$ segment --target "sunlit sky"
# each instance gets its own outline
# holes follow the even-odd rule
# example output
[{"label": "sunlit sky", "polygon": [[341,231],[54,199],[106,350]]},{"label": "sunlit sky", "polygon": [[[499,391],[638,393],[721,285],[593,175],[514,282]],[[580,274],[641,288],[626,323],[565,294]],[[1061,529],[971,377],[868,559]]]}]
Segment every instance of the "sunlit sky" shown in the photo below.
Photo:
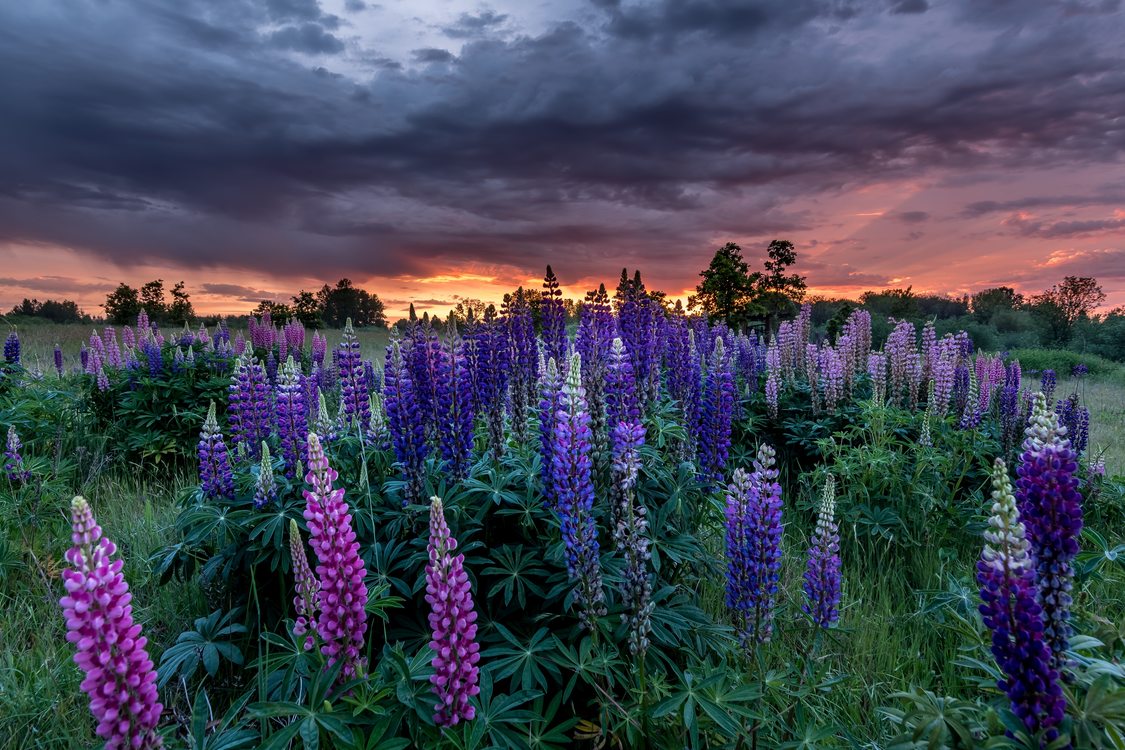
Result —
[{"label": "sunlit sky", "polygon": [[684,297],[718,245],[733,239],[757,266],[770,239],[791,239],[814,293],[846,296],[894,286],[957,295],[1004,283],[1034,293],[1070,274],[1097,276],[1113,305],[1125,305],[1125,16],[1120,1],[773,0],[751,3],[717,0],[506,2],[322,0],[49,0],[0,6],[0,307],[27,297],[73,299],[93,315],[117,282],[185,281],[199,312],[239,313],[346,276],[382,297],[393,319],[413,300],[418,310],[442,314],[463,297],[495,300],[519,284],[537,286],[550,262],[571,297],[638,267],[651,287]]}]

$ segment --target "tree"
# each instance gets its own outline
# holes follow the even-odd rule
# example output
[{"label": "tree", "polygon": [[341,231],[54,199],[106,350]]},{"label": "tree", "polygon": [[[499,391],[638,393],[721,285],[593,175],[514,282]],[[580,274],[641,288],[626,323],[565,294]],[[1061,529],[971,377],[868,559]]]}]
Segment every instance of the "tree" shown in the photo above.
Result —
[{"label": "tree", "polygon": [[919,312],[917,298],[910,286],[905,289],[893,289],[880,292],[868,291],[863,293],[860,297],[860,303],[875,315],[883,317],[894,317],[900,319],[918,318]]},{"label": "tree", "polygon": [[1013,288],[1004,286],[986,289],[971,296],[970,307],[973,316],[978,322],[985,323],[990,322],[995,314],[1018,309],[1023,306],[1025,301],[1023,295],[1017,292]]},{"label": "tree", "polygon": [[175,284],[171,291],[172,302],[168,309],[168,318],[171,322],[178,323],[188,323],[194,316],[194,310],[190,299],[190,295],[186,292],[184,282],[181,280]]},{"label": "tree", "polygon": [[114,291],[109,294],[103,306],[107,318],[112,322],[119,325],[129,325],[134,324],[142,308],[137,289],[122,282]]},{"label": "tree", "polygon": [[733,242],[728,242],[716,251],[707,269],[699,273],[703,280],[696,288],[696,294],[689,298],[689,307],[700,309],[711,321],[722,320],[733,328],[740,328],[764,310],[754,299],[755,285],[762,274],[750,273],[748,265],[743,258],[740,246]]},{"label": "tree", "polygon": [[357,287],[349,279],[345,278],[337,282],[334,288],[326,284],[317,294],[321,317],[326,325],[332,327],[342,327],[349,317],[356,327],[375,325],[385,328],[386,320],[383,303],[377,296]]},{"label": "tree", "polygon": [[316,297],[312,292],[301,290],[298,294],[292,297],[292,314],[302,325],[312,328],[320,328],[323,324],[321,317],[321,310]]},{"label": "tree", "polygon": [[804,276],[787,273],[788,268],[796,263],[796,252],[792,242],[785,240],[772,240],[767,249],[767,259],[764,263],[765,273],[758,276],[754,291],[754,300],[764,311],[767,331],[772,331],[774,322],[777,318],[792,315],[797,305],[803,300],[807,286]]},{"label": "tree", "polygon": [[293,311],[291,307],[285,304],[270,300],[261,300],[257,306],[250,313],[252,316],[261,318],[268,312],[271,318],[275,323],[284,322],[293,317]]},{"label": "tree", "polygon": [[40,302],[36,299],[26,299],[12,308],[11,314],[43,318],[56,323],[72,323],[83,322],[88,318],[81,311],[76,302],[69,300],[47,300]]},{"label": "tree", "polygon": [[1032,311],[1044,326],[1048,343],[1062,345],[1069,341],[1075,325],[1079,320],[1087,318],[1106,300],[1106,296],[1095,278],[1089,277],[1066,276],[1061,284],[1055,285],[1032,299]]},{"label": "tree", "polygon": [[453,316],[457,323],[462,324],[471,321],[478,321],[482,319],[489,304],[479,299],[465,297],[459,300],[452,312]]},{"label": "tree", "polygon": [[162,278],[147,282],[140,288],[140,306],[145,309],[150,318],[158,322],[163,322],[167,319],[168,310],[165,298],[165,292]]}]

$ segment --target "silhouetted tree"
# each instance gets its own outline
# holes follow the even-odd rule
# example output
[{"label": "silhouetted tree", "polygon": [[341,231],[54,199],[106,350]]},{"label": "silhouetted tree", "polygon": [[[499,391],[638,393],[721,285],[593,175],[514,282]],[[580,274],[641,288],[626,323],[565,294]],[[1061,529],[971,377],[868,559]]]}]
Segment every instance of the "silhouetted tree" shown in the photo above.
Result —
[{"label": "silhouetted tree", "polygon": [[109,294],[103,306],[108,320],[119,325],[130,325],[135,324],[137,317],[142,309],[138,290],[122,282],[114,291]]},{"label": "silhouetted tree", "polygon": [[1025,301],[1023,295],[1017,292],[1012,287],[1003,287],[988,288],[971,296],[970,306],[973,317],[979,322],[984,323],[990,322],[996,313],[1018,309],[1023,306]]},{"label": "silhouetted tree", "polygon": [[89,318],[81,312],[76,302],[69,300],[47,300],[40,302],[36,299],[29,299],[25,298],[21,303],[13,307],[11,314],[42,318],[57,323],[72,323],[83,322]]},{"label": "silhouetted tree", "polygon": [[316,296],[311,292],[302,289],[298,294],[292,297],[292,315],[306,327],[318,328],[323,325],[321,318],[321,309]]},{"label": "silhouetted tree", "polygon": [[730,241],[716,251],[708,267],[700,273],[702,280],[696,288],[696,294],[689,299],[689,307],[700,309],[712,321],[721,320],[733,328],[741,328],[751,320],[765,312],[763,307],[755,301],[755,286],[762,275],[756,272],[751,273],[738,244]]},{"label": "silhouetted tree", "polygon": [[373,326],[386,326],[386,320],[383,302],[375,295],[354,286],[350,279],[345,278],[338,281],[334,288],[326,284],[317,294],[321,317],[326,325],[332,327],[342,327],[349,317],[356,327]]},{"label": "silhouetted tree", "polygon": [[169,322],[181,324],[190,322],[195,316],[189,293],[185,289],[185,283],[181,280],[174,285],[171,291],[172,301],[167,310],[167,318]]},{"label": "silhouetted tree", "polygon": [[767,250],[767,259],[764,263],[765,273],[758,275],[754,290],[754,302],[763,309],[767,331],[773,331],[776,320],[795,314],[797,306],[803,300],[807,286],[804,276],[794,273],[787,273],[789,267],[796,263],[796,252],[792,242],[785,240],[772,240]]},{"label": "silhouetted tree", "polygon": [[1048,344],[1064,344],[1069,341],[1075,324],[1080,320],[1088,317],[1106,300],[1106,296],[1095,278],[1089,277],[1066,276],[1063,281],[1033,298],[1031,310],[1044,327]]}]

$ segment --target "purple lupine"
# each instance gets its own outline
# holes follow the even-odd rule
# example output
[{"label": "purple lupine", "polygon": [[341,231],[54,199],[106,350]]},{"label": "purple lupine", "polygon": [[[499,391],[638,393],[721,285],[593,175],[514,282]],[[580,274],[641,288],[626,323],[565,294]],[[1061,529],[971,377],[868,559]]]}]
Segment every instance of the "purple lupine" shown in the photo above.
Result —
[{"label": "purple lupine", "polygon": [[909,391],[916,364],[916,330],[914,324],[905,320],[895,322],[895,327],[888,336],[884,346],[890,373],[887,395],[887,399],[891,404],[911,407],[915,404],[909,402]]},{"label": "purple lupine", "polygon": [[561,396],[552,441],[552,484],[566,555],[568,575],[575,584],[575,596],[582,626],[593,629],[596,618],[606,613],[596,525],[593,513],[594,491],[592,476],[590,419],[586,408],[584,388],[581,383],[581,355],[574,354],[571,359]]},{"label": "purple lupine", "polygon": [[547,359],[554,359],[560,370],[564,369],[568,346],[566,327],[566,313],[558,280],[550,265],[547,265],[543,286],[543,292],[540,305],[543,342]]},{"label": "purple lupine", "polygon": [[606,418],[607,424],[615,425],[621,422],[638,423],[640,419],[640,411],[637,392],[637,386],[631,360],[621,339],[616,337],[611,344],[605,384]]},{"label": "purple lupine", "polygon": [[511,366],[509,402],[512,428],[518,442],[526,444],[528,437],[528,415],[534,396],[537,377],[537,347],[531,310],[522,286],[513,295],[505,295],[502,309],[508,344]]},{"label": "purple lupine", "polygon": [[315,330],[312,337],[311,352],[312,361],[319,365],[323,369],[325,358],[327,351],[327,340],[326,336],[320,334]]},{"label": "purple lupine", "polygon": [[431,501],[425,599],[430,606],[428,621],[433,635],[429,645],[434,654],[431,662],[434,672],[430,678],[433,691],[438,699],[433,719],[439,727],[453,726],[463,721],[471,721],[475,716],[475,708],[469,700],[479,693],[479,645],[476,641],[477,624],[470,583],[464,568],[464,554],[455,553],[458,545],[445,520],[441,498],[433,497]]},{"label": "purple lupine", "polygon": [[652,577],[647,568],[650,557],[646,510],[636,491],[636,485],[640,464],[640,448],[644,444],[645,430],[642,424],[620,422],[616,425],[611,436],[612,454],[611,471],[615,513],[613,536],[618,548],[624,554],[624,564],[622,586],[622,602],[626,606],[621,619],[626,624],[628,648],[631,654],[642,658],[649,645],[648,636],[651,631],[651,617],[654,607],[652,599]]},{"label": "purple lupine", "polygon": [[817,365],[821,391],[824,397],[825,407],[828,411],[834,411],[838,403],[844,394],[845,374],[845,368],[843,358],[835,347],[824,345],[819,352]]},{"label": "purple lupine", "polygon": [[308,408],[300,368],[290,354],[279,373],[275,389],[275,397],[278,431],[282,457],[285,465],[285,475],[291,480],[300,474],[299,466],[307,459]]},{"label": "purple lupine", "polygon": [[163,708],[158,699],[156,671],[146,650],[147,640],[142,634],[142,626],[134,622],[128,585],[121,572],[123,560],[113,559],[117,549],[113,542],[104,537],[86,500],[79,495],[71,503],[73,545],[65,555],[69,567],[62,572],[66,595],[60,600],[67,626],[67,640],[76,646],[74,661],[86,674],[81,686],[90,698],[90,709],[97,722],[96,735],[105,740],[105,750],[151,750],[162,746],[162,739],[156,731]]},{"label": "purple lupine", "polygon": [[560,374],[558,365],[553,358],[543,363],[538,384],[539,396],[539,427],[541,464],[540,474],[545,507],[553,507],[556,499],[554,483],[555,475],[552,456],[555,449],[555,432],[557,424],[557,416],[561,408],[564,379]]},{"label": "purple lupine", "polygon": [[767,378],[764,391],[768,415],[775,420],[778,418],[781,377],[782,377],[780,351],[778,346],[770,344],[767,350],[766,355]]},{"label": "purple lupine", "polygon": [[315,570],[321,585],[317,601],[319,609],[317,632],[321,641],[321,650],[331,666],[341,659],[344,663],[341,675],[345,680],[360,674],[364,671],[363,655],[367,625],[366,604],[367,600],[366,571],[360,555],[348,505],[344,500],[345,489],[332,487],[339,474],[331,468],[317,435],[311,432],[308,436],[308,472],[305,479],[310,488],[303,493],[307,504],[304,513],[310,536],[310,544],[319,560]]},{"label": "purple lupine", "polygon": [[258,458],[260,445],[271,435],[274,416],[271,400],[272,392],[265,371],[260,361],[246,353],[239,360],[235,368],[229,390],[228,412],[234,445],[244,447],[252,457]]},{"label": "purple lupine", "polygon": [[1071,376],[1076,379],[1081,379],[1089,373],[1089,368],[1085,363],[1080,363],[1073,366],[1071,372]]},{"label": "purple lupine", "polygon": [[1065,702],[1044,629],[1044,615],[1037,590],[1035,566],[1005,464],[1001,459],[996,459],[992,474],[992,503],[985,545],[977,565],[977,577],[982,602],[979,608],[984,623],[992,633],[991,649],[998,666],[1004,675],[997,685],[1009,698],[1012,710],[1031,733],[1045,732],[1043,739],[1049,742],[1058,737],[1057,728],[1064,716]]},{"label": "purple lupine", "polygon": [[13,330],[8,335],[4,345],[4,358],[6,363],[17,365],[21,363],[21,343],[17,332]]},{"label": "purple lupine", "polygon": [[31,473],[25,468],[21,453],[22,444],[14,425],[9,425],[7,436],[5,454],[4,471],[9,481],[13,483],[24,483],[30,479]]},{"label": "purple lupine", "polygon": [[471,465],[474,436],[474,415],[472,405],[472,392],[471,375],[465,360],[460,343],[454,340],[457,334],[454,329],[447,345],[440,352],[435,390],[436,406],[439,417],[438,430],[439,445],[446,469],[454,480],[461,480],[468,476]]},{"label": "purple lupine", "polygon": [[[944,417],[948,412],[953,392],[954,385],[956,361],[954,352],[950,351],[947,347],[939,343],[936,347],[936,356],[930,360],[930,377],[933,385],[932,398],[927,405],[930,412],[939,417]],[[952,339],[943,339],[943,341],[952,341]]]},{"label": "purple lupine", "polygon": [[872,386],[872,396],[876,403],[880,405],[884,404],[886,400],[887,359],[885,354],[880,352],[871,352],[868,357],[867,370]]},{"label": "purple lupine", "polygon": [[835,487],[834,478],[830,473],[826,479],[816,524],[808,551],[806,571],[804,575],[804,585],[805,601],[802,608],[818,627],[828,628],[838,621],[841,592],[841,569],[838,528],[834,515],[835,499]]},{"label": "purple lupine", "polygon": [[302,645],[307,652],[315,646],[315,640],[312,634],[317,618],[320,583],[310,568],[298,525],[296,519],[290,519],[289,536],[296,595],[293,600],[296,616],[292,633],[297,637],[305,636]]},{"label": "purple lupine", "polygon": [[1080,455],[1085,451],[1088,445],[1090,413],[1088,409],[1080,404],[1079,397],[1076,392],[1056,404],[1056,410],[1060,422],[1067,430],[1067,435],[1075,452]]},{"label": "purple lupine", "polygon": [[418,417],[422,419],[423,427],[428,440],[436,439],[440,420],[438,412],[438,399],[437,392],[441,385],[441,364],[443,357],[443,349],[440,339],[427,318],[410,326],[408,339],[404,343],[404,358],[410,370],[410,376],[419,410]]},{"label": "purple lupine", "polygon": [[660,343],[657,339],[657,328],[661,314],[658,303],[648,295],[638,270],[631,281],[623,268],[621,281],[617,289],[618,314],[620,335],[630,356],[637,385],[637,394],[643,410],[658,397],[659,384]]},{"label": "purple lupine", "polygon": [[713,486],[723,482],[731,443],[732,413],[735,396],[735,390],[729,357],[721,338],[716,340],[705,377],[700,412],[699,437],[697,453],[699,471],[705,484]]},{"label": "purple lupine", "polygon": [[163,367],[162,353],[160,348],[153,340],[149,339],[142,344],[142,351],[146,358],[150,377],[156,377],[160,375]]},{"label": "purple lupine", "polygon": [[1043,609],[1044,637],[1052,652],[1052,666],[1059,670],[1065,665],[1070,631],[1069,626],[1074,557],[1079,553],[1079,535],[1083,526],[1082,499],[1078,491],[1077,456],[1056,414],[1050,411],[1042,394],[1036,393],[1019,466],[1016,493],[1019,503],[1019,514],[1024,523],[1036,568],[1040,599]]},{"label": "purple lupine", "polygon": [[508,392],[510,350],[502,322],[496,319],[495,309],[490,306],[482,322],[474,326],[471,337],[475,347],[475,374],[477,407],[483,411],[488,430],[489,444],[494,458],[498,459],[503,455],[505,447],[504,423],[505,401]]},{"label": "purple lupine", "polygon": [[259,473],[255,485],[255,492],[253,502],[254,508],[260,510],[275,500],[277,496],[277,488],[268,444],[263,442],[261,446],[261,459],[259,467]]},{"label": "purple lupine", "polygon": [[1048,404],[1054,401],[1054,394],[1057,384],[1057,377],[1054,369],[1046,369],[1042,372],[1041,379],[1040,391],[1043,392]]},{"label": "purple lupine", "polygon": [[56,343],[53,354],[55,368],[57,373],[60,378],[64,376],[64,359],[62,350],[60,345]]},{"label": "purple lupine", "polygon": [[205,497],[210,499],[233,498],[234,494],[233,475],[226,446],[216,418],[216,406],[212,400],[202,429],[198,448],[199,468],[201,489]]},{"label": "purple lupine", "polygon": [[429,451],[425,436],[425,426],[412,381],[410,368],[406,364],[398,341],[393,339],[388,351],[385,372],[384,398],[387,415],[387,422],[396,459],[404,478],[403,504],[419,503],[423,496],[425,477],[425,461]]},{"label": "purple lupine", "polygon": [[341,399],[344,406],[347,425],[351,432],[362,437],[367,428],[370,417],[369,385],[362,359],[360,344],[356,335],[350,318],[348,318],[344,330],[343,339],[339,347],[339,375],[341,390]]},{"label": "purple lupine", "polygon": [[683,408],[690,393],[695,389],[691,380],[691,372],[688,366],[692,355],[690,349],[691,330],[686,319],[682,314],[673,314],[668,320],[663,333],[664,344],[664,369],[666,380],[665,386],[669,396]]},{"label": "purple lupine", "polygon": [[740,638],[747,647],[770,640],[772,634],[774,610],[781,565],[781,488],[777,481],[778,472],[774,467],[775,453],[769,445],[761,444],[755,461],[753,474],[737,468],[727,489],[726,508],[726,541],[728,568],[726,603],[734,615]]},{"label": "purple lupine", "polygon": [[588,291],[580,315],[580,320],[575,342],[575,351],[582,357],[584,385],[587,393],[587,401],[592,422],[592,430],[599,455],[607,444],[609,430],[613,427],[608,422],[605,415],[605,388],[610,352],[614,341],[615,323],[604,283],[595,291]]}]

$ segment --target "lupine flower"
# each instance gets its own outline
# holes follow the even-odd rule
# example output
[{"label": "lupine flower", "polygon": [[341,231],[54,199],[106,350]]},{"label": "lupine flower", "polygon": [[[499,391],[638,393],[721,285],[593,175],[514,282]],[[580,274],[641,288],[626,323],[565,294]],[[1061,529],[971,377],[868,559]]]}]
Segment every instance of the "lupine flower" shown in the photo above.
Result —
[{"label": "lupine flower", "polygon": [[1052,666],[1060,670],[1065,663],[1070,631],[1069,623],[1074,559],[1079,551],[1079,535],[1083,525],[1081,496],[1078,491],[1077,457],[1056,414],[1050,411],[1042,394],[1037,393],[1026,433],[1016,487],[1020,517],[1024,523],[1036,568],[1040,599],[1043,608],[1044,638],[1052,653]]},{"label": "lupine flower", "polygon": [[57,373],[60,378],[64,376],[64,362],[63,353],[60,345],[56,343],[53,354],[55,368]]},{"label": "lupine flower", "polygon": [[258,457],[260,444],[269,437],[272,427],[273,413],[270,401],[271,391],[264,368],[259,361],[247,354],[238,359],[229,389],[228,416],[231,426],[232,440],[236,446],[243,446],[253,457]]},{"label": "lupine flower", "polygon": [[307,456],[308,410],[300,369],[293,357],[289,356],[279,374],[275,388],[275,401],[277,413],[278,432],[282,454],[285,464],[285,474],[290,479],[295,478]]},{"label": "lupine flower", "polygon": [[146,750],[162,747],[162,740],[156,730],[163,707],[158,701],[156,672],[145,648],[147,641],[140,625],[133,622],[130,590],[121,572],[124,561],[112,559],[117,551],[114,543],[103,536],[86,500],[76,496],[71,503],[73,547],[64,556],[70,567],[61,572],[66,594],[60,601],[68,629],[67,640],[76,646],[75,662],[86,675],[80,687],[90,696],[90,708],[97,722],[96,735],[105,740],[105,750],[125,749]]},{"label": "lupine flower", "polygon": [[25,469],[21,454],[22,444],[14,425],[10,425],[8,429],[5,456],[4,470],[9,480],[14,483],[23,483],[30,479],[31,473]]},{"label": "lupine flower", "polygon": [[445,520],[441,498],[433,497],[431,501],[428,551],[429,561],[426,568],[426,599],[431,609],[428,618],[432,634],[430,646],[434,653],[432,664],[435,673],[429,677],[438,700],[433,720],[440,727],[454,726],[462,721],[471,721],[475,716],[475,708],[469,699],[479,693],[479,645],[476,641],[477,613],[474,608],[470,583],[464,568],[464,555],[456,552],[457,544]]},{"label": "lupine flower", "polygon": [[701,408],[698,453],[699,470],[704,482],[709,485],[721,483],[724,478],[731,440],[732,411],[736,394],[729,359],[721,338],[716,340],[706,375]]},{"label": "lupine flower", "polygon": [[594,490],[592,476],[590,419],[586,407],[584,390],[581,384],[581,357],[575,353],[571,359],[561,396],[552,438],[552,487],[566,553],[568,575],[575,584],[575,595],[582,625],[592,629],[595,619],[606,612],[596,526],[593,514]]},{"label": "lupine flower", "polygon": [[357,432],[362,437],[367,428],[370,416],[369,386],[362,360],[360,345],[349,317],[344,328],[343,339],[339,347],[339,374],[341,389],[341,402],[344,406],[347,425],[353,433]]},{"label": "lupine flower", "polygon": [[6,340],[4,346],[4,359],[7,364],[20,364],[21,360],[21,343],[18,335],[16,331],[11,331]]},{"label": "lupine flower", "polygon": [[1051,369],[1045,369],[1042,373],[1040,391],[1043,392],[1048,404],[1053,401],[1054,392],[1057,384],[1057,377],[1055,371]]},{"label": "lupine flower", "polygon": [[277,498],[277,487],[274,475],[268,443],[263,442],[261,448],[261,459],[254,497],[254,509],[261,509]]},{"label": "lupine flower", "polygon": [[575,351],[582,357],[584,385],[592,422],[592,431],[600,454],[605,448],[610,427],[605,416],[605,389],[610,353],[613,345],[615,324],[606,289],[603,283],[598,290],[587,292],[585,302],[582,308],[575,343]]},{"label": "lupine flower", "polygon": [[311,650],[315,644],[310,628],[315,626],[318,608],[317,604],[320,584],[310,568],[305,549],[296,520],[290,518],[290,548],[295,584],[296,595],[293,600],[296,616],[293,631],[294,635],[298,637],[305,635],[303,646],[306,651]]},{"label": "lupine flower", "polygon": [[614,428],[611,439],[612,451],[612,465],[611,469],[615,508],[614,539],[625,560],[622,587],[622,600],[626,608],[621,618],[627,627],[630,654],[643,656],[649,644],[648,635],[651,631],[651,616],[654,606],[652,599],[652,578],[647,568],[650,557],[646,515],[646,509],[637,496],[636,485],[640,462],[639,448],[644,444],[645,430],[643,425],[621,422]]},{"label": "lupine flower", "polygon": [[872,396],[876,403],[880,405],[884,404],[886,399],[887,360],[885,354],[878,352],[871,352],[868,358],[868,373],[870,377],[872,385]]},{"label": "lupine flower", "polygon": [[441,342],[427,318],[411,325],[408,341],[409,347],[404,347],[404,360],[408,367],[418,409],[417,418],[421,419],[427,440],[436,438],[440,421],[437,392],[442,383],[442,377],[440,373],[443,354]]},{"label": "lupine flower", "polygon": [[1032,733],[1046,731],[1045,739],[1049,742],[1058,736],[1056,728],[1063,719],[1065,705],[1051,651],[1044,630],[1044,616],[1036,589],[1036,574],[1025,531],[1004,462],[997,458],[992,473],[992,503],[989,527],[985,534],[986,543],[977,566],[977,580],[980,586],[982,620],[992,633],[992,653],[1004,676],[997,686],[1008,695],[1012,710]]},{"label": "lupine flower", "polygon": [[637,386],[637,395],[643,409],[657,397],[659,388],[659,365],[661,357],[661,347],[656,335],[660,316],[659,304],[648,295],[638,270],[630,281],[624,269],[617,291],[618,314],[621,337],[630,357]]},{"label": "lupine flower", "polygon": [[318,559],[316,570],[321,586],[318,596],[319,617],[316,625],[322,651],[331,667],[338,659],[343,661],[342,678],[346,680],[363,672],[363,652],[367,627],[366,603],[367,599],[366,574],[348,506],[344,501],[345,489],[332,487],[339,474],[331,468],[317,435],[311,432],[308,436],[308,472],[305,479],[310,488],[303,493],[307,503],[304,514],[310,532],[310,543]]},{"label": "lupine flower", "polygon": [[405,479],[403,505],[416,503],[421,500],[425,482],[425,461],[429,451],[425,436],[425,427],[411,377],[411,371],[406,364],[398,341],[394,339],[388,349],[385,377],[384,395],[388,426],[396,459]]},{"label": "lupine flower", "polygon": [[808,551],[807,568],[804,577],[804,591],[806,599],[802,609],[820,628],[830,628],[839,618],[838,610],[841,594],[841,582],[838,527],[834,517],[835,497],[835,479],[830,473],[826,480],[815,528]]},{"label": "lupine flower", "polygon": [[387,423],[387,419],[382,396],[377,393],[371,395],[371,416],[367,436],[367,442],[377,450],[387,450],[391,448]]},{"label": "lupine flower", "polygon": [[640,421],[640,411],[637,393],[637,386],[631,360],[621,339],[614,337],[611,346],[605,386],[606,418],[608,424],[615,425],[621,422],[635,423]]},{"label": "lupine flower", "polygon": [[512,428],[518,442],[526,444],[528,437],[527,431],[528,413],[531,407],[536,380],[537,349],[531,308],[521,287],[512,295],[505,295],[502,308],[508,343],[511,366],[509,402]]},{"label": "lupine flower", "polygon": [[1085,363],[1080,363],[1073,366],[1071,372],[1073,378],[1080,379],[1089,373],[1089,368]]},{"label": "lupine flower", "polygon": [[318,386],[316,389],[316,398],[317,408],[314,423],[314,430],[320,438],[323,444],[328,445],[336,439],[336,423],[329,411],[323,391]]},{"label": "lupine flower", "polygon": [[491,307],[486,311],[484,321],[474,327],[471,333],[475,357],[473,378],[475,382],[477,407],[483,411],[488,430],[489,444],[494,458],[499,458],[504,454],[506,438],[504,431],[505,400],[508,392],[511,350],[502,322],[496,319],[495,309]]},{"label": "lupine flower", "polygon": [[759,449],[752,475],[737,468],[728,487],[726,509],[728,574],[726,603],[735,616],[740,637],[746,646],[771,640],[774,610],[781,565],[781,489],[777,481],[778,472],[774,467],[774,450],[764,443]]},{"label": "lupine flower", "polygon": [[544,290],[540,305],[542,328],[542,336],[545,348],[545,358],[554,359],[561,371],[565,365],[568,345],[566,330],[566,314],[558,281],[550,265],[548,264],[543,285]]},{"label": "lupine flower", "polygon": [[538,403],[541,468],[541,480],[544,502],[547,507],[553,507],[555,502],[553,455],[555,448],[555,432],[562,399],[564,379],[559,370],[558,363],[553,359],[543,361],[538,383],[539,399]]},{"label": "lupine flower", "polygon": [[1088,446],[1089,426],[1090,413],[1088,409],[1080,404],[1078,394],[1074,393],[1056,404],[1056,413],[1058,414],[1060,423],[1067,429],[1067,435],[1075,452],[1079,454],[1083,453]]},{"label": "lupine flower", "polygon": [[227,450],[217,421],[215,404],[212,400],[202,429],[198,449],[200,480],[203,496],[211,499],[232,498],[234,494],[233,476]]},{"label": "lupine flower", "polygon": [[437,412],[439,416],[438,431],[439,445],[446,469],[454,479],[460,480],[467,477],[471,466],[474,435],[474,415],[472,407],[472,393],[471,376],[460,347],[452,338],[440,353],[435,393]]}]

